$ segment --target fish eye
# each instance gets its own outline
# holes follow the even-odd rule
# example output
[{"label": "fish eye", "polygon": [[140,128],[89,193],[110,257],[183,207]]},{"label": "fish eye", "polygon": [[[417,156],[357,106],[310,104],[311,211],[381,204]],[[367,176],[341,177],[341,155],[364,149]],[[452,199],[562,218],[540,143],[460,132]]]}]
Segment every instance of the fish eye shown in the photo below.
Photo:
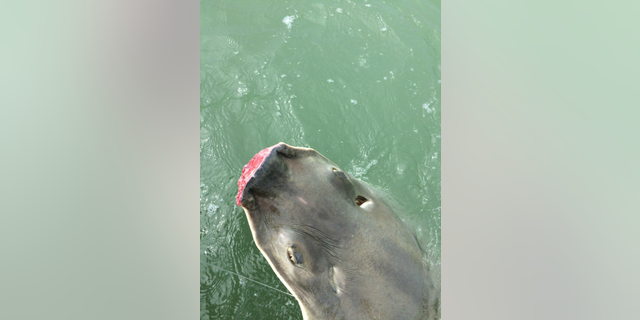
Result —
[{"label": "fish eye", "polygon": [[294,246],[289,246],[287,249],[287,253],[289,261],[294,265],[297,266],[303,264],[303,257],[301,253],[297,252]]},{"label": "fish eye", "polygon": [[332,169],[334,174],[343,179],[347,179],[346,175],[345,174],[345,173],[334,167]]}]

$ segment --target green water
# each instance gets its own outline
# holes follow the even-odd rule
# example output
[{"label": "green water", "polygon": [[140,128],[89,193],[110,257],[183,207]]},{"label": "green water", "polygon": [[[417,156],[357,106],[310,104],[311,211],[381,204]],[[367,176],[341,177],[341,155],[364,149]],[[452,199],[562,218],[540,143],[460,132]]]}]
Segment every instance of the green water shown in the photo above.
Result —
[{"label": "green water", "polygon": [[[282,141],[292,145],[314,148],[352,175],[389,192],[403,208],[398,214],[417,235],[426,251],[425,257],[439,269],[440,259],[440,116],[440,2],[435,1],[223,1],[201,1],[201,235],[201,260],[287,292],[254,244],[244,213],[235,203],[237,183],[242,168],[259,150]],[[294,298],[201,263],[201,319],[302,319],[299,307]]]}]

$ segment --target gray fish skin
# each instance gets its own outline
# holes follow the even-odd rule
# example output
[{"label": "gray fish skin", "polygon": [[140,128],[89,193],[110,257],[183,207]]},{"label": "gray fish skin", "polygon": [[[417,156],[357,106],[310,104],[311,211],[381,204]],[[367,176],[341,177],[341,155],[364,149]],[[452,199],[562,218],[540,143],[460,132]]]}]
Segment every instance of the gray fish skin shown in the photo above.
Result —
[{"label": "gray fish skin", "polygon": [[440,319],[440,290],[435,285],[416,239],[384,200],[382,194],[361,181],[350,176],[314,149],[291,147],[283,142],[262,151],[263,160],[255,160],[253,173],[243,171],[239,184],[238,202],[245,211],[255,243],[281,281],[297,299],[305,320],[346,319]]}]

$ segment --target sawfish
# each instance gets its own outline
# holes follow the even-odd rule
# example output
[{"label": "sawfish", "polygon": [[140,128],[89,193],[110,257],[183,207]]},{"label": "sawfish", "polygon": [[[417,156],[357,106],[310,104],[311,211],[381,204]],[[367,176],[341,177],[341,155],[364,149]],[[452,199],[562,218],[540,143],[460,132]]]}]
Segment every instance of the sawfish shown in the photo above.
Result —
[{"label": "sawfish", "polygon": [[305,320],[347,319],[440,319],[440,289],[436,282],[415,236],[398,217],[383,193],[342,170],[335,164],[313,149],[288,146],[283,142],[257,153],[242,170],[236,201],[244,210],[256,245],[280,280],[298,302]]}]

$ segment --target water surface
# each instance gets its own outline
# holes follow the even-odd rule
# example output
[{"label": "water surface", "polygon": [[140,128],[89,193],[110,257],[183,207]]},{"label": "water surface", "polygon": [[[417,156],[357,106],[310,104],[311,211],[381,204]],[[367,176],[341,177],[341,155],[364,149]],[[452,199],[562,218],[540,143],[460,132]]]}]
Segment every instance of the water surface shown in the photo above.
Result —
[{"label": "water surface", "polygon": [[[201,232],[201,260],[287,292],[255,246],[243,210],[235,205],[237,182],[243,166],[260,150],[282,141],[292,145],[314,148],[352,175],[388,192],[403,207],[399,215],[417,235],[426,252],[425,257],[438,267],[440,263],[440,2],[436,1],[201,1]],[[302,319],[299,307],[294,298],[206,264],[201,264],[201,319]]]}]

